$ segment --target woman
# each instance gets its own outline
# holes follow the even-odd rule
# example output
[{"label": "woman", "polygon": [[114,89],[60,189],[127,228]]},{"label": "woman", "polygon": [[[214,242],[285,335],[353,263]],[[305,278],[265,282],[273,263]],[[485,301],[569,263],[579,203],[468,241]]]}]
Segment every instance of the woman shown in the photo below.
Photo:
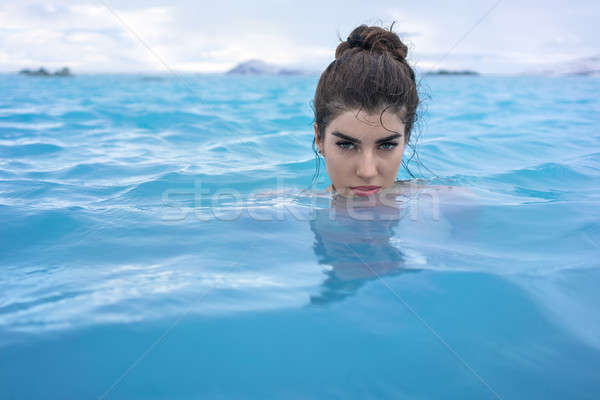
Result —
[{"label": "woman", "polygon": [[379,27],[362,25],[354,29],[346,40],[338,45],[334,60],[321,75],[314,98],[315,134],[313,145],[323,157],[331,184],[328,190],[345,197],[368,196],[393,190],[405,147],[409,140],[419,102],[414,71],[406,61],[407,47],[392,30],[393,23],[387,31]]}]

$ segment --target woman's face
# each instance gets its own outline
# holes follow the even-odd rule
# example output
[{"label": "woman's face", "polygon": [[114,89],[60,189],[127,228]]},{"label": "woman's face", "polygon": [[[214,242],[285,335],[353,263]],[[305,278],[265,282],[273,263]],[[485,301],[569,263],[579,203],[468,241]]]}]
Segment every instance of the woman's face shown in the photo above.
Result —
[{"label": "woman's face", "polygon": [[404,124],[396,113],[387,111],[380,117],[380,113],[369,114],[361,110],[357,115],[358,109],[344,112],[330,122],[326,129],[323,142],[318,142],[317,128],[315,123],[315,139],[324,158],[328,175],[336,192],[346,197],[359,196],[367,196],[392,186],[395,182],[402,159],[405,145],[404,134]]}]

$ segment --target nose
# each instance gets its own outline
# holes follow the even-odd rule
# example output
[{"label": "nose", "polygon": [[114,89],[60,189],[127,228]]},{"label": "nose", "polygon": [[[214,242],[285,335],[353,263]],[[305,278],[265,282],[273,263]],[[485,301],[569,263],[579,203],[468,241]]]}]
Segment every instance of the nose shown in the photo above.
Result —
[{"label": "nose", "polygon": [[366,151],[361,154],[359,162],[356,173],[361,179],[368,180],[374,178],[377,174],[377,170],[376,161],[371,151]]}]

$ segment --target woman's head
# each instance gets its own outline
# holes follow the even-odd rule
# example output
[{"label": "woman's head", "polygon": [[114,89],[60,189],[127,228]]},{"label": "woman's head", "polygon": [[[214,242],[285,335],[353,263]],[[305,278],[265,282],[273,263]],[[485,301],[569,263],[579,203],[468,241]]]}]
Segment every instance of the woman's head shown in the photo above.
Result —
[{"label": "woman's head", "polygon": [[391,29],[387,30],[374,26],[361,25],[353,30],[346,41],[339,44],[336,50],[336,58],[321,75],[314,98],[315,128],[315,143],[324,158],[329,177],[336,192],[346,196],[370,194],[370,192],[351,189],[357,186],[379,186],[382,190],[392,185],[396,178],[402,159],[404,147],[408,143],[419,103],[414,72],[406,61],[407,47]]}]

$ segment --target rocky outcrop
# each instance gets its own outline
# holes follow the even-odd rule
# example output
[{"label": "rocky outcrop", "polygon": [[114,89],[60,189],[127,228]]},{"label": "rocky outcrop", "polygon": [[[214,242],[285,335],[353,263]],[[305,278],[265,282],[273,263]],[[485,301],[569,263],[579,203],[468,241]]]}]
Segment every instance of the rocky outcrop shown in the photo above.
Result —
[{"label": "rocky outcrop", "polygon": [[479,75],[479,73],[475,71],[469,70],[451,70],[439,69],[441,70],[433,71],[427,71],[426,70],[425,75]]},{"label": "rocky outcrop", "polygon": [[68,67],[64,67],[60,70],[56,70],[54,73],[50,73],[49,71],[42,67],[37,70],[24,69],[18,72],[21,74],[29,76],[50,77],[69,77],[73,76],[73,75]]},{"label": "rocky outcrop", "polygon": [[261,60],[253,59],[238,64],[233,68],[226,72],[226,74],[256,75],[293,75],[304,74],[304,71],[297,69],[290,69],[281,67],[271,64],[269,64]]},{"label": "rocky outcrop", "polygon": [[570,61],[539,67],[532,68],[522,73],[525,75],[536,75],[559,76],[600,76],[600,55],[593,56],[574,59]]}]

